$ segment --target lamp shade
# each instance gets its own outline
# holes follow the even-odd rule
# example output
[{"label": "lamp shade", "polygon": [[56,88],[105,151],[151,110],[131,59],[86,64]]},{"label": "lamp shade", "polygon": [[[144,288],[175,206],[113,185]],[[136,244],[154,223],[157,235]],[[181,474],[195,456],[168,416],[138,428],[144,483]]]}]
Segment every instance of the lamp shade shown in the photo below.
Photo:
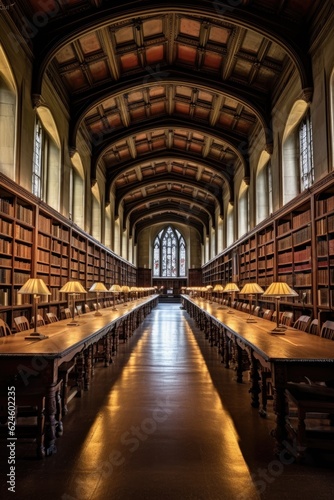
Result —
[{"label": "lamp shade", "polygon": [[259,294],[263,294],[264,292],[264,290],[256,283],[248,283],[244,285],[240,292],[240,294],[251,295]]},{"label": "lamp shade", "polygon": [[219,293],[223,292],[224,288],[221,284],[216,284],[213,289],[214,292],[218,292]]},{"label": "lamp shade", "polygon": [[263,294],[264,297],[293,297],[298,296],[298,293],[293,290],[287,283],[283,282],[273,282],[267,289]]},{"label": "lamp shade", "polygon": [[18,291],[17,293],[22,294],[44,295],[51,295],[51,293],[48,289],[45,283],[42,279],[34,278],[30,278]]},{"label": "lamp shade", "polygon": [[89,291],[94,292],[107,292],[108,290],[105,285],[101,282],[96,282],[90,287]]},{"label": "lamp shade", "polygon": [[126,285],[124,285],[121,287],[121,291],[124,293],[129,293],[130,289],[130,287]]},{"label": "lamp shade", "polygon": [[114,293],[118,293],[122,291],[120,285],[116,284],[115,284],[111,286],[109,290],[110,291]]},{"label": "lamp shade", "polygon": [[62,293],[70,293],[74,294],[79,293],[87,293],[83,286],[82,285],[79,281],[68,281],[59,291]]},{"label": "lamp shade", "polygon": [[224,289],[224,292],[228,293],[235,292],[239,292],[240,290],[236,284],[232,282],[231,283],[227,283]]}]

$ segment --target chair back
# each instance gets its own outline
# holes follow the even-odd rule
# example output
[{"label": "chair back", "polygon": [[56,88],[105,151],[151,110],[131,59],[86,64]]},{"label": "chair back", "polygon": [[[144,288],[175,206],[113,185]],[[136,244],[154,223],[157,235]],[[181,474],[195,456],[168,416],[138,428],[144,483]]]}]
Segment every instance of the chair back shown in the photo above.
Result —
[{"label": "chair back", "polygon": [[270,309],[266,309],[263,314],[263,318],[269,320],[271,320],[273,313],[274,312]]},{"label": "chair back", "polygon": [[91,312],[89,307],[88,304],[86,304],[84,305],[85,313],[87,313]]},{"label": "chair back", "polygon": [[308,333],[315,335],[319,335],[318,326],[318,319],[313,319],[309,325],[308,329]]},{"label": "chair back", "polygon": [[47,314],[46,312],[46,316],[48,323],[53,323],[58,321],[58,320],[57,316],[53,313],[52,312],[48,312]]},{"label": "chair back", "polygon": [[280,319],[280,323],[281,323],[286,326],[291,326],[293,322],[293,312],[283,312]]},{"label": "chair back", "polygon": [[334,321],[326,320],[322,326],[320,334],[321,337],[326,338],[332,340],[334,339]]},{"label": "chair back", "polygon": [[82,305],[76,305],[76,310],[78,315],[81,315],[82,313]]},{"label": "chair back", "polygon": [[310,323],[311,319],[311,317],[306,315],[301,315],[295,322],[292,327],[306,332]]},{"label": "chair back", "polygon": [[11,335],[12,333],[8,325],[5,321],[0,318],[0,337],[5,337],[3,336]]},{"label": "chair back", "polygon": [[[38,314],[37,317],[37,321],[36,326],[41,326],[45,325],[45,322],[42,316]],[[31,325],[34,326],[35,322],[34,317],[34,315],[31,320]]]},{"label": "chair back", "polygon": [[255,316],[259,316],[260,314],[260,306],[256,306],[254,309],[253,314]]},{"label": "chair back", "polygon": [[65,319],[70,319],[72,316],[70,308],[64,308],[61,312],[62,317]]},{"label": "chair back", "polygon": [[21,332],[22,331],[29,330],[30,328],[29,322],[27,318],[24,316],[19,316],[14,318],[14,323],[17,330]]}]

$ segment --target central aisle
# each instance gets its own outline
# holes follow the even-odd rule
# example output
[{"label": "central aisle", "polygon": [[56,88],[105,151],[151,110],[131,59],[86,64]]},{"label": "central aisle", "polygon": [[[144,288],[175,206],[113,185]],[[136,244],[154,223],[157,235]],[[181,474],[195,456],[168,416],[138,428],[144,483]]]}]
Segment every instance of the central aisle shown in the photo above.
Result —
[{"label": "central aisle", "polygon": [[74,399],[70,405],[70,412],[64,419],[64,435],[57,441],[58,453],[41,461],[21,456],[17,464],[17,498],[31,500],[47,499],[76,500],[254,500],[259,498],[240,450],[237,433],[228,413],[223,407],[184,311],[180,309],[180,304],[162,305],[154,309],[127,344],[120,344],[120,351],[109,368],[98,365],[89,391],[80,399]]},{"label": "central aisle", "polygon": [[96,416],[78,454],[75,467],[68,482],[68,494],[81,499],[206,499],[253,499],[258,498],[238,445],[238,437],[229,416],[224,409],[214,387],[199,348],[179,304],[155,308],[143,324],[141,337]]}]

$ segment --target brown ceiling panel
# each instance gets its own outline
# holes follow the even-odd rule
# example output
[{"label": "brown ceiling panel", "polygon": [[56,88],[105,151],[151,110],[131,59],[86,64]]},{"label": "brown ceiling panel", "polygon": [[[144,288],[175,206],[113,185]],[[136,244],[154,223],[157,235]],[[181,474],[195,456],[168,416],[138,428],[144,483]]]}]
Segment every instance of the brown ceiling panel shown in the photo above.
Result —
[{"label": "brown ceiling panel", "polygon": [[97,82],[105,80],[110,77],[110,74],[106,61],[100,61],[90,64],[89,68],[92,76],[93,82]]},{"label": "brown ceiling panel", "polygon": [[215,26],[211,26],[209,34],[209,41],[214,42],[217,44],[221,44],[225,45],[228,43],[230,36],[232,32],[232,29]]},{"label": "brown ceiling panel", "polygon": [[192,19],[187,18],[183,16],[180,20],[179,25],[179,33],[182,34],[195,38],[198,38],[200,33],[200,29],[201,25],[199,21]]},{"label": "brown ceiling panel", "polygon": [[87,85],[87,80],[84,74],[81,69],[75,69],[77,70],[67,72],[63,77],[65,80],[69,89],[72,91],[77,91],[86,87]]},{"label": "brown ceiling panel", "polygon": [[131,71],[131,70],[139,68],[139,60],[138,56],[135,52],[132,52],[125,54],[120,57],[120,63],[122,71],[125,72]]},{"label": "brown ceiling panel", "polygon": [[162,62],[164,59],[164,46],[162,45],[158,45],[156,46],[150,47],[146,49],[146,62],[148,65],[153,64],[157,64],[158,62]]},{"label": "brown ceiling panel", "polygon": [[196,61],[196,57],[197,53],[196,48],[192,47],[189,47],[181,44],[177,44],[177,60],[182,63],[193,66],[194,65]]},{"label": "brown ceiling panel", "polygon": [[80,46],[83,54],[85,56],[101,51],[101,45],[98,37],[96,32],[92,32],[87,35],[80,38],[79,41]]},{"label": "brown ceiling panel", "polygon": [[116,46],[120,46],[124,44],[129,44],[130,42],[134,42],[134,38],[133,27],[131,26],[126,26],[122,28],[117,30],[115,30],[114,36],[115,34]]},{"label": "brown ceiling panel", "polygon": [[217,54],[216,53],[207,51],[205,54],[203,64],[203,69],[215,70],[219,70],[221,68],[223,59],[221,55]]},{"label": "brown ceiling panel", "polygon": [[161,18],[152,18],[154,19],[150,19],[143,22],[143,34],[145,39],[155,37],[158,35],[162,35],[163,33],[163,19]]}]

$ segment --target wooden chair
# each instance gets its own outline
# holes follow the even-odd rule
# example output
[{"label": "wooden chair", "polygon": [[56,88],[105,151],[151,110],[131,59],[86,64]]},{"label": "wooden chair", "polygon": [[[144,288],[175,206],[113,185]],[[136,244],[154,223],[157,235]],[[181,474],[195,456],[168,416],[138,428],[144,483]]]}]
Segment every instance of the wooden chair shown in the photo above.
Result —
[{"label": "wooden chair", "polygon": [[51,323],[49,324],[59,321],[57,317],[54,313],[50,312],[48,312],[47,314],[46,312],[46,316],[48,323]]},{"label": "wooden chair", "polygon": [[308,449],[321,449],[334,451],[334,388],[323,386],[319,384],[294,383],[290,382],[287,386],[285,393],[288,410],[288,415],[286,419],[286,429],[290,438],[293,443],[291,449],[295,451],[295,455],[297,459],[302,459]]},{"label": "wooden chair", "polygon": [[288,327],[292,325],[293,321],[293,312],[283,312],[280,318],[280,323]]},{"label": "wooden chair", "polygon": [[[38,314],[37,317],[37,326],[44,326],[45,324],[45,322],[42,316]],[[33,327],[35,323],[34,322],[34,315],[31,320],[31,328]]]},{"label": "wooden chair", "polygon": [[85,313],[87,313],[91,312],[89,307],[88,304],[85,304],[84,307]]},{"label": "wooden chair", "polygon": [[19,332],[28,330],[30,329],[30,325],[28,319],[24,316],[19,316],[14,318],[14,323],[16,328]]},{"label": "wooden chair", "polygon": [[80,316],[82,313],[82,305],[77,305],[76,308],[77,314]]},{"label": "wooden chair", "polygon": [[64,308],[63,310],[62,308],[61,315],[63,319],[70,319],[72,318],[72,314],[70,308]]},{"label": "wooden chair", "polygon": [[293,328],[306,332],[310,323],[311,319],[311,317],[306,315],[301,315],[295,322],[293,325]]},{"label": "wooden chair", "polygon": [[12,334],[12,333],[7,323],[0,318],[0,337],[2,337],[7,336]]},{"label": "wooden chair", "polygon": [[318,326],[318,319],[313,319],[309,325],[308,329],[308,333],[315,335],[319,335]]},{"label": "wooden chair", "polygon": [[260,315],[260,306],[257,306],[254,308],[253,315],[259,317]]},{"label": "wooden chair", "polygon": [[333,321],[327,320],[329,321],[325,321],[321,328],[320,335],[320,337],[326,338],[332,340],[334,340],[334,321]]},{"label": "wooden chair", "polygon": [[263,319],[271,320],[273,313],[274,312],[270,309],[266,309],[263,314]]}]

